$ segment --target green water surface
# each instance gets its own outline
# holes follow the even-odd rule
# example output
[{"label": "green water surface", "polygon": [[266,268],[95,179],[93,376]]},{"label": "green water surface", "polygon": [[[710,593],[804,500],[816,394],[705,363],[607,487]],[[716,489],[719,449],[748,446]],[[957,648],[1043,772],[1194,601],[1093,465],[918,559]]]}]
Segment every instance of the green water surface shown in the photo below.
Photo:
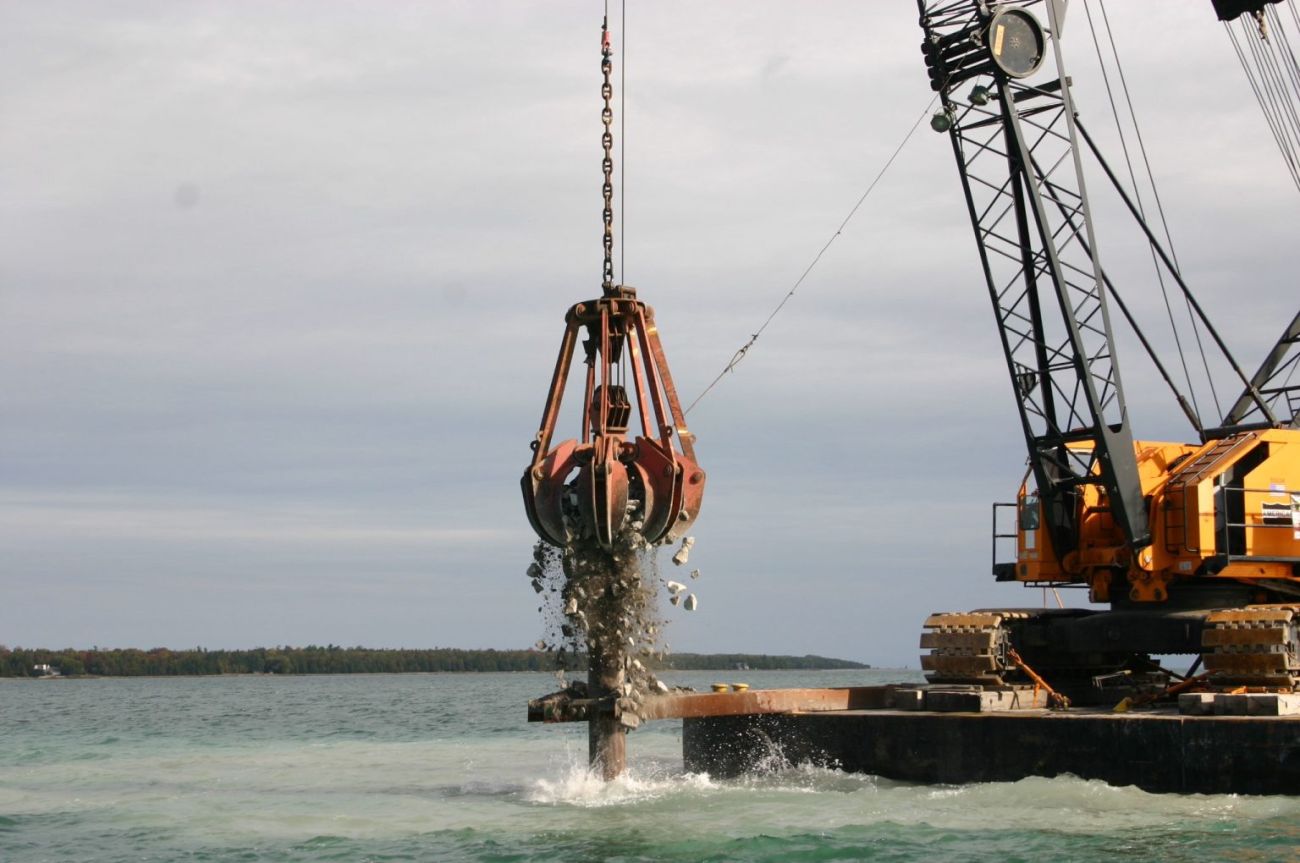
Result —
[{"label": "green water surface", "polygon": [[[1279,861],[1300,859],[1300,797],[1164,796],[1067,777],[969,786],[918,786],[771,759],[770,770],[728,782],[682,772],[679,722],[658,722],[631,735],[629,776],[608,786],[586,775],[584,727],[528,725],[524,720],[526,700],[555,688],[554,678],[538,674],[389,675],[0,681],[0,862],[47,861],[517,861],[1035,861]],[[669,680],[704,688],[714,679],[743,680],[754,686],[855,685],[914,679],[915,672],[870,671],[690,673]]]}]

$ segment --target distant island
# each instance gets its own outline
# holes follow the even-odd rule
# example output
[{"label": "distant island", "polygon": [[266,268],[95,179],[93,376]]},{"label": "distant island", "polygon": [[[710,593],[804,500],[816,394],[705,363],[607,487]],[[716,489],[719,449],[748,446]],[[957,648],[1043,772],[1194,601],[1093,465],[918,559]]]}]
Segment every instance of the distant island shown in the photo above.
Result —
[{"label": "distant island", "polygon": [[[361,673],[554,671],[555,655],[535,650],[455,649],[383,649],[312,645],[302,648],[283,646],[245,650],[215,650],[125,649],[59,650],[0,647],[0,677],[101,676],[190,676],[244,674],[334,674]],[[813,655],[795,656],[732,653],[724,654],[676,653],[655,664],[659,670],[691,670],[868,669],[868,664]],[[579,670],[584,657],[576,657]]]}]

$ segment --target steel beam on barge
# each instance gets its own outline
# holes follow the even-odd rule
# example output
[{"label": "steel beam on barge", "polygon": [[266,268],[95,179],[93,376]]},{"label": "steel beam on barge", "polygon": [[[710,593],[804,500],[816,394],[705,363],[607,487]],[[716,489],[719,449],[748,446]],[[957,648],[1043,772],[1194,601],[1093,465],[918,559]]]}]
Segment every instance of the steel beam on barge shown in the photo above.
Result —
[{"label": "steel beam on barge", "polygon": [[[847,710],[881,709],[886,706],[886,692],[894,686],[755,690],[713,693],[668,693],[647,697],[638,714],[642,720],[823,712]],[[613,700],[607,699],[572,698],[564,693],[557,693],[529,701],[528,722],[560,722],[587,721],[594,716],[614,712]]]}]

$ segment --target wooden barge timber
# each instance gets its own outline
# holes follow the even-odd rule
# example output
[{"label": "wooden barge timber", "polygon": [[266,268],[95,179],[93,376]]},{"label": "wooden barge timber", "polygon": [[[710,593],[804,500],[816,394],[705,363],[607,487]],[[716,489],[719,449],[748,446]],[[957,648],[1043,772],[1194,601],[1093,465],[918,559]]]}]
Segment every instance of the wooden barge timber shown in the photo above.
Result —
[{"label": "wooden barge timber", "polygon": [[[1070,775],[1160,793],[1300,794],[1300,694],[1181,694],[1178,704],[1117,712],[1111,708],[1047,709],[1045,693],[1029,687],[996,688],[898,685],[815,689],[786,689],[712,693],[671,693],[648,698],[639,712],[640,720],[682,718],[684,769],[720,777],[736,776],[775,763],[810,763],[909,782],[953,784],[1020,780],[1024,777]],[[615,711],[613,703],[556,694],[529,702],[529,721],[587,721]]]}]

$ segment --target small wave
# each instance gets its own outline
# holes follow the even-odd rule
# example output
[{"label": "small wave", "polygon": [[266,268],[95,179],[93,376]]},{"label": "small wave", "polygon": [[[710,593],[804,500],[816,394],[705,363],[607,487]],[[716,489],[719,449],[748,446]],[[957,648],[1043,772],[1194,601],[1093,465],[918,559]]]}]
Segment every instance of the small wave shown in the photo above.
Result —
[{"label": "small wave", "polygon": [[782,762],[773,762],[764,770],[755,770],[727,782],[727,786],[754,790],[803,793],[855,793],[876,790],[898,784],[873,774],[847,773],[833,765],[826,765],[805,761],[796,763]]},{"label": "small wave", "polygon": [[614,780],[606,781],[596,772],[581,763],[572,763],[558,779],[538,779],[524,794],[524,799],[531,803],[545,805],[566,805],[587,808],[594,808],[639,803],[679,794],[713,790],[719,787],[707,774],[673,773],[633,768]]},{"label": "small wave", "polygon": [[520,794],[528,790],[522,785],[515,782],[499,781],[469,780],[453,785],[438,786],[435,790],[439,795],[450,798],[459,797],[492,798],[509,797]]},{"label": "small wave", "polygon": [[1114,786],[1101,781],[1064,774],[1057,777],[1028,777],[1014,782],[978,783],[956,786],[928,787],[926,794],[932,801],[953,800],[957,806],[1023,808],[1032,807],[1040,811],[1050,808],[1074,811],[1087,811],[1106,818],[1129,816],[1139,818],[1148,815],[1158,818],[1174,816],[1193,818],[1235,817],[1264,818],[1296,814],[1300,809],[1300,802],[1292,797],[1189,794],[1159,794],[1145,791],[1133,786]]}]

